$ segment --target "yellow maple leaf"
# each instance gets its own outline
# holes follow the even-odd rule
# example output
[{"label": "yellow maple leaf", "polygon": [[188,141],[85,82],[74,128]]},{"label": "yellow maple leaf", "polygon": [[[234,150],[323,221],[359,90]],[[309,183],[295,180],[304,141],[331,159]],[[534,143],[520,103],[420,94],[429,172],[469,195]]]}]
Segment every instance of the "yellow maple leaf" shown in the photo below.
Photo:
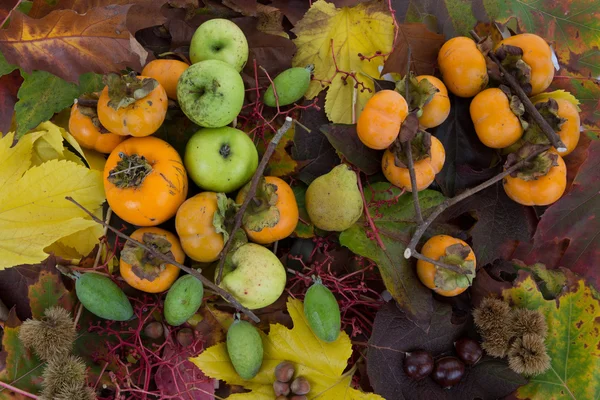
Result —
[{"label": "yellow maple leaf", "polygon": [[264,352],[263,363],[257,375],[251,380],[243,380],[235,371],[230,361],[225,343],[220,343],[207,349],[197,357],[189,359],[209,377],[223,380],[230,384],[243,386],[252,392],[232,395],[228,399],[272,400],[275,396],[273,389],[275,367],[283,361],[290,361],[296,365],[296,375],[305,377],[312,387],[307,399],[334,400],[348,400],[353,399],[382,400],[383,398],[375,394],[362,392],[349,386],[355,369],[343,373],[347,366],[347,361],[352,352],[350,339],[345,332],[341,332],[340,336],[335,342],[327,343],[316,337],[310,328],[304,314],[302,301],[290,298],[286,304],[294,326],[291,330],[280,324],[271,325],[269,335],[261,333]]},{"label": "yellow maple leaf", "polygon": [[535,102],[547,100],[551,98],[554,99],[562,99],[570,102],[575,105],[578,111],[581,112],[580,106],[580,101],[572,94],[564,90],[560,89],[561,90],[556,90],[551,92],[547,92],[541,93],[531,98],[532,103],[537,103]]},{"label": "yellow maple leaf", "polygon": [[[66,200],[64,196],[72,196],[86,208],[97,211],[105,199],[101,172],[89,169],[68,159],[65,155],[67,151],[62,146],[62,134],[53,123],[45,123],[38,127],[38,131],[27,134],[15,145],[11,147],[15,133],[9,133],[0,140],[0,157],[3,161],[0,167],[0,270],[16,265],[40,262],[48,256],[44,249],[63,238],[72,239],[68,244],[79,252],[90,251],[96,243],[91,243],[90,237],[97,233],[96,242],[102,231],[84,212]],[[79,240],[69,236],[78,233],[82,233]]]},{"label": "yellow maple leaf", "polygon": [[[378,67],[383,66],[383,57],[376,57],[371,60],[361,60],[359,55],[372,56],[378,51],[385,53],[391,51],[394,33],[392,17],[383,2],[362,3],[354,7],[336,8],[334,4],[321,0],[317,0],[293,30],[297,37],[294,41],[298,49],[292,63],[296,67],[304,67],[314,63],[314,78],[306,94],[307,99],[315,98],[324,88],[329,87],[326,97],[325,110],[328,117],[334,123],[353,123],[360,113],[368,100],[374,94],[374,84],[371,77],[380,77]],[[339,71],[355,74],[356,80],[343,73],[336,72],[336,63]],[[357,103],[353,109],[355,91]]]}]

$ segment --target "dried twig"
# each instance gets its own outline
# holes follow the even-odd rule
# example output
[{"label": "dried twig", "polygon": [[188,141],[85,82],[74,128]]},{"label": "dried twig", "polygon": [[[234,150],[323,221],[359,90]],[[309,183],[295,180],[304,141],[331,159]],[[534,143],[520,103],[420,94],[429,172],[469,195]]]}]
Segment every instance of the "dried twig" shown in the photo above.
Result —
[{"label": "dried twig", "polygon": [[[491,50],[487,55],[499,68],[505,81],[522,102],[526,110],[559,153],[567,152],[567,147],[561,140],[559,136],[542,116],[535,107],[517,81],[506,69]],[[481,42],[481,37],[472,29],[469,34],[478,42]]]},{"label": "dried twig", "polygon": [[249,204],[255,196],[259,181],[263,174],[268,162],[279,143],[281,139],[290,128],[293,122],[292,118],[287,116],[284,123],[278,130],[273,138],[270,142],[251,181],[250,187],[243,202],[235,216],[234,226],[229,234],[229,239],[221,252],[219,263],[217,268],[218,272],[216,281],[217,285],[221,283],[223,270],[226,257],[233,243],[235,234],[242,224],[243,216]]},{"label": "dried twig", "polygon": [[134,239],[115,228],[107,224],[102,220],[97,217],[83,206],[71,197],[68,196],[64,198],[71,202],[81,209],[93,219],[96,222],[106,227],[119,237],[123,239],[131,242],[148,252],[153,256],[169,264],[175,265],[177,267],[200,280],[203,284],[217,293],[246,315],[255,322],[260,322],[260,319],[250,310],[240,304],[230,293],[219,287],[196,270],[179,263],[171,257],[159,252],[148,246]]},{"label": "dried twig", "polygon": [[[415,249],[419,241],[431,223],[443,212],[448,208],[461,201],[498,182],[515,171],[523,167],[523,165],[536,156],[549,149],[550,146],[543,146],[524,159],[518,162],[503,172],[475,187],[466,190],[460,194],[452,198],[446,200],[435,208],[433,211],[423,223],[419,225],[404,253],[404,257],[407,259],[411,257],[419,258]],[[440,266],[438,262],[433,264]]]}]

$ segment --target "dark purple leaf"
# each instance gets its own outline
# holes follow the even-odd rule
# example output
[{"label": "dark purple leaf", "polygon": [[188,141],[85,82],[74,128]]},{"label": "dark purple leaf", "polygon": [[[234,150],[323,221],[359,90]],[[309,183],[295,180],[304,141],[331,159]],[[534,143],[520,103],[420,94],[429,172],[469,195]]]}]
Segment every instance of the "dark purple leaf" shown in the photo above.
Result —
[{"label": "dark purple leaf", "polygon": [[327,138],[336,150],[343,155],[345,159],[357,167],[363,172],[369,175],[375,174],[381,170],[381,161],[382,153],[376,150],[370,149],[361,142],[356,131],[356,125],[332,124],[323,126],[319,129]]},{"label": "dark purple leaf", "polygon": [[434,357],[452,351],[454,340],[467,335],[467,331],[471,326],[467,323],[452,325],[452,308],[446,304],[435,301],[435,308],[430,327],[428,331],[423,330],[410,321],[402,311],[393,303],[388,303],[377,313],[367,355],[368,375],[375,392],[387,399],[402,400],[424,399],[431,400],[495,400],[511,393],[518,387],[528,382],[523,378],[509,369],[505,361],[486,357],[473,367],[468,368],[461,382],[450,390],[443,389],[429,378],[418,381],[414,381],[406,376],[402,368],[404,352],[421,349],[431,352]]}]

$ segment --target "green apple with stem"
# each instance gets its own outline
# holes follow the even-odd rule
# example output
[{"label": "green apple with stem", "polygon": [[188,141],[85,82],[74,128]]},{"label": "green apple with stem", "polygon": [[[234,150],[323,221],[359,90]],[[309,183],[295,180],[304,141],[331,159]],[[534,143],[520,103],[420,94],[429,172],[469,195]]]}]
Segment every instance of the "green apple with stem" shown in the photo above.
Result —
[{"label": "green apple with stem", "polygon": [[243,81],[239,73],[228,64],[217,60],[207,60],[193,65],[185,70],[178,81],[177,94],[179,105],[189,119],[198,125],[211,128],[222,127],[231,123],[237,116],[242,109],[245,93]]},{"label": "green apple with stem", "polygon": [[240,188],[251,179],[258,166],[258,152],[253,142],[245,132],[231,127],[222,127],[220,128],[204,128],[195,133],[187,142],[184,158],[184,163],[189,176],[198,186],[208,191],[228,193]]},{"label": "green apple with stem", "polygon": [[[228,259],[224,266],[222,282],[218,285],[230,293],[244,306],[250,309],[262,308],[273,304],[281,295],[285,288],[287,278],[285,268],[275,254],[265,247],[252,243],[248,243],[239,247]],[[218,269],[215,273],[215,280],[218,273]]]},{"label": "green apple with stem", "polygon": [[192,38],[190,45],[190,58],[193,63],[209,60],[219,60],[227,63],[239,72],[244,68],[248,58],[248,45],[247,40],[243,32],[236,24],[229,20],[225,19],[213,19],[205,22],[197,28]]}]

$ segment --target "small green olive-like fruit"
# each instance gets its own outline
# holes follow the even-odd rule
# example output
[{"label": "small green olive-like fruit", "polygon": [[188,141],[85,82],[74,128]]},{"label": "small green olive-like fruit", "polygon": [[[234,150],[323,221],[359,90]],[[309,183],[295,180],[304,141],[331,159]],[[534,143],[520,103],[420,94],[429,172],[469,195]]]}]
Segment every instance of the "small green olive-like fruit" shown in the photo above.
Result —
[{"label": "small green olive-like fruit", "polygon": [[236,319],[229,328],[226,341],[228,354],[235,369],[239,376],[245,380],[249,380],[255,377],[260,369],[263,361],[263,349],[262,340],[257,330],[253,325],[246,321]]},{"label": "small green olive-like fruit", "polygon": [[306,293],[304,303],[304,313],[312,330],[318,338],[326,342],[333,342],[339,337],[341,326],[341,317],[338,303],[331,291],[321,283],[319,277]]},{"label": "small green olive-like fruit", "polygon": [[[308,90],[311,78],[312,66],[309,66],[305,68],[296,67],[288,69],[277,75],[265,93],[262,101],[268,106],[272,107],[289,105],[301,99]],[[273,83],[277,93],[277,100],[273,88],[273,87]]]}]

